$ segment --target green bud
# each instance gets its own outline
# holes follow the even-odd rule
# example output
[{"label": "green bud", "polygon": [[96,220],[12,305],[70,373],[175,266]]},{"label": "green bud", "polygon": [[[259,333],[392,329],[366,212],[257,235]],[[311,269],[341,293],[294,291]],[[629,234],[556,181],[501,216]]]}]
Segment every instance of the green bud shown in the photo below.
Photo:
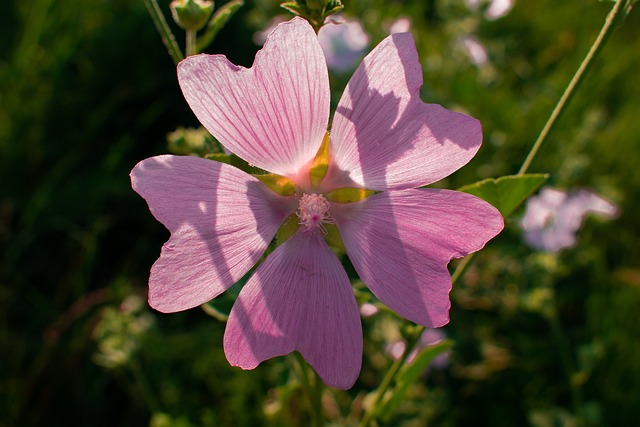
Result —
[{"label": "green bud", "polygon": [[193,31],[197,31],[206,25],[213,12],[214,4],[212,1],[202,0],[173,0],[170,5],[174,21],[183,29]]},{"label": "green bud", "polygon": [[170,153],[184,155],[194,155],[203,156],[210,153],[220,152],[216,147],[216,143],[212,136],[202,127],[196,129],[190,128],[178,127],[176,130],[167,134],[167,139]]},{"label": "green bud", "polygon": [[327,17],[341,11],[344,7],[342,4],[341,0],[294,0],[281,3],[281,7],[308,20],[317,32],[323,25]]}]

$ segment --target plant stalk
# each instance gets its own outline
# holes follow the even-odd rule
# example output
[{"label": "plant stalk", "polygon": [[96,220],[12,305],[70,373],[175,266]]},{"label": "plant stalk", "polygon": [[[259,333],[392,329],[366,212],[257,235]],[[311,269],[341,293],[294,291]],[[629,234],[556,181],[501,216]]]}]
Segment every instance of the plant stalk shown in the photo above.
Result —
[{"label": "plant stalk", "polygon": [[597,38],[568,85],[544,126],[517,174],[518,175],[524,175],[527,171],[540,148],[545,141],[556,122],[581,83],[586,73],[614,28],[614,25],[627,8],[622,6],[627,4],[627,1],[617,0],[612,9],[607,16],[604,24]]}]

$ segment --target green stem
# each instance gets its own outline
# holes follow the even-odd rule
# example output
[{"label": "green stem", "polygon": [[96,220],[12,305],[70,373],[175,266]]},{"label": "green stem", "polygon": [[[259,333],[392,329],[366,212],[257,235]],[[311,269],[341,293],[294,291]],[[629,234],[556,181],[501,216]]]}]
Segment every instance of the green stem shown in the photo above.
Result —
[{"label": "green stem", "polygon": [[312,395],[312,405],[314,409],[315,419],[315,425],[318,427],[323,427],[325,423],[324,422],[323,412],[322,397],[324,385],[322,381],[318,375],[314,371],[310,369],[313,373],[314,381],[315,382]]},{"label": "green stem", "polygon": [[[311,405],[311,425],[315,427],[323,427],[324,423],[322,403],[322,394],[323,384],[321,379],[309,367],[302,355],[295,351],[293,354],[300,369],[300,379],[309,396]],[[314,384],[311,384],[310,377],[314,377]]]},{"label": "green stem", "polygon": [[188,57],[197,54],[197,40],[196,31],[194,30],[186,30],[186,57]]},{"label": "green stem", "polygon": [[589,51],[571,80],[536,140],[520,169],[517,175],[522,175],[526,173],[529,168],[531,163],[561,114],[583,79],[590,66],[614,28],[614,24],[627,8],[622,6],[628,1],[618,0],[610,11],[600,32],[596,40]]},{"label": "green stem", "polygon": [[135,384],[136,384],[141,395],[151,413],[163,412],[161,406],[152,391],[146,379],[145,375],[139,362],[134,355],[129,364],[133,375]]},{"label": "green stem", "polygon": [[370,408],[365,414],[359,425],[360,427],[364,427],[368,426],[375,416],[377,406],[381,402],[400,369],[406,362],[409,355],[419,340],[426,327],[419,325],[414,332],[414,334],[407,344],[403,352],[402,356],[395,361],[385,376],[375,396],[373,403]]},{"label": "green stem", "polygon": [[[375,410],[378,404],[381,402],[400,369],[406,362],[409,355],[419,340],[426,327],[418,325],[412,337],[408,342],[403,352],[402,356],[395,361],[387,372],[380,385],[370,408],[365,414],[359,425],[361,427],[367,427],[376,415]],[[461,261],[457,266],[452,276],[452,285],[456,283],[462,275],[470,263],[473,258],[474,254],[470,254]]]},{"label": "green stem", "polygon": [[455,270],[452,275],[452,285],[455,284],[466,271],[471,262],[475,256],[476,252],[474,252],[465,257],[457,266]]},{"label": "green stem", "polygon": [[175,64],[177,65],[184,57],[171,30],[168,25],[162,12],[156,0],[144,0],[146,6],[150,14],[157,29],[161,35],[162,40]]},{"label": "green stem", "polygon": [[561,364],[567,378],[570,392],[573,410],[577,418],[578,426],[584,426],[584,417],[582,409],[582,393],[579,386],[573,380],[573,375],[575,371],[572,360],[571,346],[560,321],[558,312],[554,304],[552,312],[547,314],[547,319],[550,325],[553,337],[560,354],[560,358]]}]

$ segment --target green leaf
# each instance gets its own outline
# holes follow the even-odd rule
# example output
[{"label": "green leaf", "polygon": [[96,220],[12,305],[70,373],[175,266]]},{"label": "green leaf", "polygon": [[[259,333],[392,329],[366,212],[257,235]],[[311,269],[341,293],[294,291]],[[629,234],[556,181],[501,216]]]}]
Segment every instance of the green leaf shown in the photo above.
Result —
[{"label": "green leaf", "polygon": [[503,176],[497,179],[490,178],[459,188],[459,190],[479,197],[490,203],[498,209],[505,218],[511,215],[517,207],[542,185],[548,178],[549,174],[528,174],[522,175]]},{"label": "green leaf", "polygon": [[285,2],[280,4],[280,7],[283,8],[296,15],[303,16],[306,14],[306,10],[300,6],[297,2]]},{"label": "green leaf", "polygon": [[344,9],[344,6],[341,4],[325,11],[325,16],[327,16],[327,17],[331,15],[336,14],[340,12]]},{"label": "green leaf", "polygon": [[376,410],[382,420],[389,421],[399,405],[403,400],[410,388],[416,381],[432,361],[436,357],[449,349],[453,346],[453,341],[446,340],[436,344],[426,347],[415,359],[411,364],[406,364],[398,374],[395,388],[389,394],[390,397],[379,406],[380,409]]},{"label": "green leaf", "polygon": [[325,17],[338,13],[344,9],[344,6],[340,0],[335,0],[333,1],[329,1],[327,4],[325,12]]},{"label": "green leaf", "polygon": [[251,165],[241,158],[233,154],[228,155],[224,153],[209,153],[204,156],[204,158],[211,160],[217,161],[223,163],[229,164],[249,174],[259,175],[267,173],[265,171],[255,166]]},{"label": "green leaf", "polygon": [[204,158],[215,161],[232,165],[232,160],[231,155],[230,155],[223,153],[209,153],[204,156]]},{"label": "green leaf", "polygon": [[197,46],[197,52],[201,52],[205,49],[212,43],[220,29],[224,27],[228,21],[245,2],[242,0],[231,0],[230,2],[220,7],[214,14],[208,24],[205,32],[198,41]]}]

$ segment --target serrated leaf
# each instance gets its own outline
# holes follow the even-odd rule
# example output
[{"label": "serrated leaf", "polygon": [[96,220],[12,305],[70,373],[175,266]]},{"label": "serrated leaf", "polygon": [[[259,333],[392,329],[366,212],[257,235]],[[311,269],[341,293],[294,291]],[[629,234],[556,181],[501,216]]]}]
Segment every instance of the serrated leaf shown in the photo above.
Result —
[{"label": "serrated leaf", "polygon": [[504,176],[496,179],[490,178],[459,188],[459,190],[479,197],[496,207],[505,218],[513,213],[517,207],[542,185],[548,178],[549,174],[527,174],[525,175],[518,175]]},{"label": "serrated leaf", "polygon": [[224,27],[228,21],[240,7],[244,5],[244,0],[231,0],[230,2],[220,7],[213,15],[208,24],[205,32],[199,39],[197,45],[197,51],[201,52],[205,49],[212,43],[220,29]]},{"label": "serrated leaf", "polygon": [[383,403],[376,412],[378,412],[379,416],[382,420],[387,421],[391,418],[411,387],[418,379],[435,357],[450,349],[453,345],[453,341],[446,340],[436,344],[426,347],[415,359],[412,363],[404,366],[397,376],[396,387],[390,392],[390,398]]}]

